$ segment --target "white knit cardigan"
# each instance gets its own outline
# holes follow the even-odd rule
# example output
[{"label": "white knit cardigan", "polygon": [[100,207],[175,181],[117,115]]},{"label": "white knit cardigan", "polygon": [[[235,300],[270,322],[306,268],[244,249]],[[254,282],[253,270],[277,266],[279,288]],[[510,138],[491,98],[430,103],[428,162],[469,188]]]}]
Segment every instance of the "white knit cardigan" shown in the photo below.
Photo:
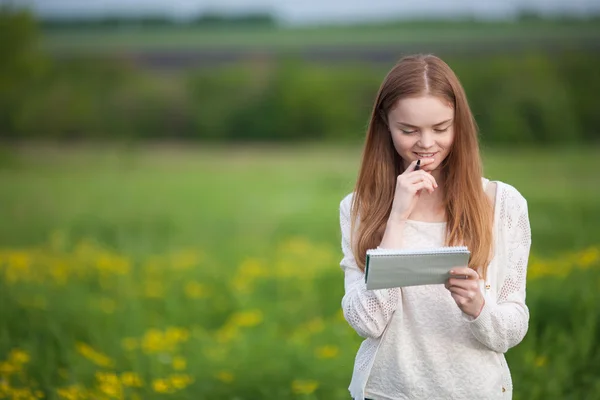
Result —
[{"label": "white knit cardigan", "polygon": [[[487,280],[481,285],[485,300],[485,304],[479,316],[475,319],[465,315],[464,320],[477,340],[492,351],[499,353],[504,369],[503,399],[512,398],[512,380],[503,354],[522,341],[528,329],[529,311],[525,303],[526,272],[531,240],[527,203],[524,197],[512,186],[496,180],[497,185],[494,212],[494,256],[488,267]],[[387,326],[401,299],[403,289],[397,288],[370,291],[366,289],[364,273],[359,269],[351,249],[350,235],[351,225],[350,214],[353,192],[344,198],[340,204],[340,218],[343,258],[340,264],[345,276],[344,282],[345,292],[342,301],[343,314],[350,325],[364,339],[357,353],[351,382],[349,388],[351,396],[356,399],[363,399],[365,395],[364,390],[381,340],[384,336]],[[484,188],[490,180],[482,178]]]}]

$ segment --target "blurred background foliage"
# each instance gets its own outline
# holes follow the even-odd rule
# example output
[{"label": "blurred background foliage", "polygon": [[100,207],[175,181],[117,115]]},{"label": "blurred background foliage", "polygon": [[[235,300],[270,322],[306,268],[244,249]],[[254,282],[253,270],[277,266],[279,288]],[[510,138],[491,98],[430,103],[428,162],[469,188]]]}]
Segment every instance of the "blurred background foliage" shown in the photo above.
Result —
[{"label": "blurred background foliage", "polygon": [[[374,97],[382,78],[400,56],[391,43],[383,46],[376,41],[388,33],[405,34],[409,29],[385,26],[378,31],[371,26],[372,43],[366,42],[357,51],[350,47],[333,48],[322,44],[317,49],[308,50],[320,32],[323,43],[334,42],[343,29],[307,28],[281,34],[288,39],[264,41],[270,31],[276,37],[279,30],[266,18],[253,17],[238,26],[238,21],[207,17],[196,28],[176,27],[173,31],[194,29],[199,44],[178,53],[163,47],[177,45],[169,30],[152,48],[137,53],[134,46],[152,46],[152,37],[144,40],[145,30],[155,29],[149,18],[130,21],[135,27],[117,37],[111,29],[119,20],[98,20],[88,28],[91,32],[76,33],[76,22],[46,21],[48,40],[42,37],[39,24],[27,12],[4,8],[1,13],[3,57],[0,63],[2,81],[0,127],[2,137],[16,139],[108,139],[113,140],[176,139],[230,142],[282,142],[315,140],[357,142],[362,139]],[[536,45],[536,34],[552,31],[551,24],[525,20],[513,23],[519,25],[525,35],[520,42],[513,42],[510,24],[482,25],[475,22],[449,23],[431,27],[439,39],[454,32],[459,38],[442,41],[437,48],[463,82],[482,133],[482,141],[491,144],[532,144],[541,145],[598,142],[600,117],[593,99],[600,90],[599,54],[576,45],[584,38],[590,42],[600,38],[595,19],[575,24],[568,20],[555,22],[557,31],[563,30],[575,37],[570,43],[566,38],[549,43],[546,50]],[[246,45],[257,49],[250,55],[224,40],[224,53],[219,57],[243,57],[235,62],[223,62],[213,53],[200,54],[209,45],[203,42],[207,29],[222,30],[231,41],[245,36]],[[483,36],[480,50],[454,51],[463,38],[464,25],[471,25],[471,34]],[[495,43],[496,29],[507,37]],[[358,27],[349,41],[362,37]],[[200,68],[190,68],[188,63],[195,58]],[[298,51],[288,51],[288,44]],[[90,47],[85,47],[86,34]]]},{"label": "blurred background foliage", "polygon": [[180,23],[161,15],[42,18],[26,10],[0,5],[0,308],[0,399],[250,399],[347,399],[354,357],[361,340],[344,320],[339,306],[343,295],[338,205],[353,188],[360,159],[361,146],[375,94],[384,76],[402,55],[419,52],[439,54],[460,77],[481,131],[485,177],[513,184],[528,200],[533,242],[529,265],[527,301],[531,312],[530,329],[523,343],[506,353],[515,383],[514,399],[600,399],[600,178],[600,101],[600,18],[596,15],[548,17],[526,9],[513,20],[449,19],[287,26],[267,14],[202,14]]}]

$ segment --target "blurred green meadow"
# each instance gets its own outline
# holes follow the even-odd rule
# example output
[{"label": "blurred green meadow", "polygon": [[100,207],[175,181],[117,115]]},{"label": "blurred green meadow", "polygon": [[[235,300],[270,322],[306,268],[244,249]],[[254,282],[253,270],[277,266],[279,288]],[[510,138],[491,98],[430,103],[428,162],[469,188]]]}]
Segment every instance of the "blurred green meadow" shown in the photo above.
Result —
[{"label": "blurred green meadow", "polygon": [[531,313],[530,329],[523,343],[507,353],[515,386],[514,399],[600,399],[600,178],[600,146],[598,17],[545,19],[532,16],[515,21],[414,21],[346,26],[282,27],[264,21],[251,25],[228,21],[198,25],[137,26],[135,21],[113,21],[49,26],[27,13],[0,8],[0,359],[0,399],[288,399],[346,399],[359,338],[344,320],[340,309],[343,293],[338,204],[352,190],[361,156],[360,146],[377,88],[394,61],[409,52],[440,52],[462,81],[481,132],[486,177],[513,184],[528,200],[533,242],[529,267],[527,300]]},{"label": "blurred green meadow", "polygon": [[[165,397],[187,399],[346,399],[355,354],[361,340],[343,320],[340,305],[343,291],[338,211],[339,201],[352,190],[360,158],[360,147],[310,144],[280,146],[186,145],[19,145],[3,147],[0,158],[0,398],[27,399],[157,399]],[[513,184],[528,199],[533,242],[529,268],[527,301],[531,312],[530,330],[523,343],[507,353],[514,380],[516,399],[600,399],[600,226],[600,187],[597,172],[600,162],[600,148],[507,149],[483,147],[485,176]]]}]

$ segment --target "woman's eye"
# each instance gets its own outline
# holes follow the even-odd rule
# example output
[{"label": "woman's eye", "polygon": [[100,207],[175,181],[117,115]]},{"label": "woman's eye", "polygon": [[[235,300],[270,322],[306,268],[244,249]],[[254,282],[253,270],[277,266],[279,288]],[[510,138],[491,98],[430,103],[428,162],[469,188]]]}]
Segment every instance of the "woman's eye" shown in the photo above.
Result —
[{"label": "woman's eye", "polygon": [[434,132],[438,133],[442,133],[447,131],[448,129],[449,128],[446,128],[442,129],[434,129]]},{"label": "woman's eye", "polygon": [[405,134],[411,134],[417,131],[413,130],[406,130],[402,129],[401,131]]}]

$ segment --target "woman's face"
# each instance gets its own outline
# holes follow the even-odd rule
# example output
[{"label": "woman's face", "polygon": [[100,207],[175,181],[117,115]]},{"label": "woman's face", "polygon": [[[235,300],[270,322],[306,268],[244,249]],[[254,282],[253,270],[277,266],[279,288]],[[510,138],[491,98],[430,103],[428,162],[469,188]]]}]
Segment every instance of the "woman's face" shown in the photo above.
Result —
[{"label": "woman's face", "polygon": [[413,161],[424,158],[434,158],[434,163],[423,166],[423,170],[431,172],[439,168],[442,162],[448,155],[452,145],[454,137],[453,121],[454,117],[454,109],[440,98],[429,95],[400,99],[388,114],[388,123],[395,149],[404,161],[404,170]]}]

